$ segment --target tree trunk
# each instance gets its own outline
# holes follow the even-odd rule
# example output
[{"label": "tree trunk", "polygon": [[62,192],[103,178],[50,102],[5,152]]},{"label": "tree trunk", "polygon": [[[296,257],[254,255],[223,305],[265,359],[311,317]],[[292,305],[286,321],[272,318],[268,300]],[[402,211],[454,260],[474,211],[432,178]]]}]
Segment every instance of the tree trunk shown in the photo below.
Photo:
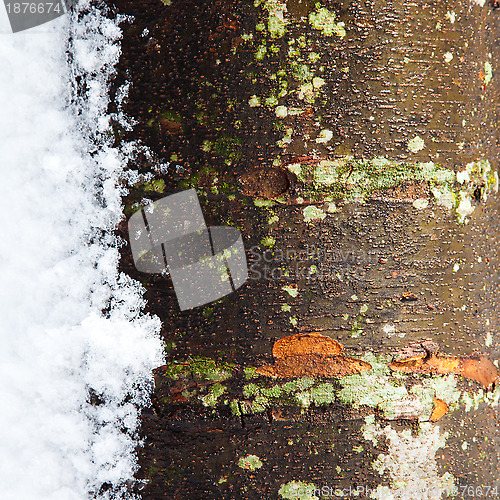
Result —
[{"label": "tree trunk", "polygon": [[[136,183],[125,200],[127,216],[144,203],[190,187],[196,187],[208,225],[234,225],[241,230],[247,251],[250,279],[237,292],[205,306],[180,313],[170,279],[136,272],[128,246],[123,248],[122,268],[145,285],[148,310],[162,318],[168,364],[157,369],[152,408],[143,415],[144,447],[139,450],[142,498],[191,499],[365,498],[402,499],[446,498],[456,492],[466,498],[500,496],[497,368],[477,353],[497,359],[500,322],[499,256],[498,149],[497,115],[499,18],[493,8],[480,2],[351,2],[269,1],[171,2],[116,0],[117,11],[136,16],[132,24],[124,23],[123,56],[116,86],[130,79],[129,99],[123,109],[137,120],[131,132],[115,126],[116,140],[140,139],[153,154],[141,153],[134,168],[153,177]],[[274,343],[292,334],[280,352]]]}]

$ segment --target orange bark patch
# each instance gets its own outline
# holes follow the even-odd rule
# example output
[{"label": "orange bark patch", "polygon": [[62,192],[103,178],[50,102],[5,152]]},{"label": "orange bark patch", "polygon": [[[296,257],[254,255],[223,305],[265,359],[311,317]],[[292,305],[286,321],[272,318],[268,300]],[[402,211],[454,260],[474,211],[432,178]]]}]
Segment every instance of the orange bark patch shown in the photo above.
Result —
[{"label": "orange bark patch", "polygon": [[273,356],[276,364],[259,367],[256,372],[262,375],[284,378],[302,377],[307,376],[314,377],[339,378],[371,369],[371,365],[363,361],[345,356],[342,344],[326,336],[313,332],[314,333],[292,335],[279,340],[273,346]]},{"label": "orange bark patch", "polygon": [[429,420],[434,422],[438,420],[444,415],[448,412],[448,407],[447,403],[442,400],[435,397],[434,398],[434,408]]},{"label": "orange bark patch", "polygon": [[395,361],[389,365],[389,369],[409,373],[438,374],[457,374],[467,378],[475,380],[481,383],[486,388],[499,381],[500,375],[498,369],[489,358],[483,355],[474,355],[466,357],[457,357],[441,355],[437,351],[437,347],[430,351],[423,342],[422,346],[425,350],[426,354],[422,356],[415,356],[399,361]]},{"label": "orange bark patch", "polygon": [[294,355],[312,354],[331,355],[335,356],[343,353],[343,346],[335,340],[316,332],[310,333],[293,335],[285,337],[275,342],[272,351],[273,357],[276,359],[283,358]]}]

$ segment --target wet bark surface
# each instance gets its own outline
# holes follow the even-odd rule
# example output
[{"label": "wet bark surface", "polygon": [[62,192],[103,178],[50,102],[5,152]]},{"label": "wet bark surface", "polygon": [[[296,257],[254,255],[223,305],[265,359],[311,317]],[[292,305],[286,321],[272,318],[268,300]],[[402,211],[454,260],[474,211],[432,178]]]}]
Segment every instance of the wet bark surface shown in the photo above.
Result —
[{"label": "wet bark surface", "polygon": [[[413,412],[391,420],[375,405],[349,405],[336,396],[329,404],[271,400],[256,412],[241,407],[257,403],[250,394],[244,368],[273,365],[272,347],[277,340],[295,333],[319,332],[341,342],[348,356],[393,355],[410,343],[430,339],[447,355],[466,356],[478,351],[499,359],[500,293],[499,269],[500,205],[496,196],[482,201],[480,192],[466,224],[458,224],[454,212],[432,201],[421,211],[411,202],[430,197],[428,181],[412,182],[377,191],[358,203],[335,197],[333,210],[324,207],[332,202],[314,199],[324,216],[307,219],[299,185],[286,168],[293,163],[316,165],[324,158],[385,156],[390,161],[437,162],[452,171],[461,171],[469,163],[485,157],[496,170],[498,162],[498,89],[495,74],[488,76],[488,66],[496,68],[500,17],[488,5],[443,3],[349,2],[324,4],[345,24],[347,36],[324,36],[305,22],[316,7],[313,2],[288,2],[286,35],[274,37],[255,27],[266,20],[266,9],[246,2],[173,2],[117,0],[112,8],[135,19],[123,24],[122,56],[114,90],[130,81],[129,96],[122,109],[137,121],[129,131],[115,124],[115,141],[140,140],[152,153],[139,152],[133,169],[164,183],[160,186],[138,181],[124,201],[127,216],[146,199],[154,200],[193,185],[198,190],[207,225],[231,224],[241,229],[247,251],[250,278],[243,287],[218,302],[180,313],[170,279],[136,272],[128,245],[123,246],[121,269],[145,285],[146,310],[161,317],[168,363],[204,358],[235,364],[228,379],[207,379],[191,369],[185,377],[174,378],[170,369],[158,369],[151,408],[144,412],[138,476],[143,482],[138,490],[144,498],[235,499],[290,498],[282,486],[296,480],[322,488],[326,498],[338,498],[335,488],[357,490],[358,498],[367,498],[380,485],[397,490],[397,466],[380,474],[373,465],[379,455],[394,456],[412,447],[423,455],[421,467],[413,462],[410,476],[429,476],[425,499],[446,497],[446,488],[433,492],[436,478],[451,473],[461,496],[495,498],[494,489],[478,496],[480,484],[500,488],[498,473],[500,445],[498,408],[485,402],[451,411],[430,427],[421,428]],[[381,431],[378,442],[366,438],[366,417],[374,414],[380,430],[390,424],[402,443],[405,429],[409,436],[405,446]],[[224,395],[212,405],[203,399],[215,385],[224,382]],[[474,395],[482,389],[480,383],[459,379],[457,387]],[[290,190],[289,202],[254,205],[255,197],[271,200]],[[257,455],[263,463],[257,468],[240,463],[240,458]],[[246,174],[257,166],[273,173],[254,176],[242,187]],[[336,391],[342,389],[342,378],[324,378]],[[263,389],[273,389],[273,379],[257,378]],[[410,140],[422,137],[426,147],[410,147]],[[435,442],[447,432],[446,445],[437,448]],[[266,56],[256,58],[265,38]],[[125,221],[120,234],[128,241]],[[399,492],[393,498],[414,498]],[[260,105],[248,105],[256,95]],[[236,410],[222,400],[235,401]]]}]

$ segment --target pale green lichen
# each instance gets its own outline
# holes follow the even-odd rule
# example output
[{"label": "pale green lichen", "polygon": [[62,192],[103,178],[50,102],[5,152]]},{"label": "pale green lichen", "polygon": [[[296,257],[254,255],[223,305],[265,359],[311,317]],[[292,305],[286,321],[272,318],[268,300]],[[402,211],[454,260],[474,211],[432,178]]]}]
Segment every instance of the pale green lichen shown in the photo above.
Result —
[{"label": "pale green lichen", "polygon": [[443,58],[446,63],[450,63],[453,59],[453,55],[452,53],[448,51],[443,56]]},{"label": "pale green lichen", "polygon": [[389,361],[388,357],[369,354],[362,359],[372,364],[372,370],[345,377],[340,380],[342,388],[337,397],[344,403],[352,405],[356,408],[362,406],[369,406],[383,411],[385,417],[389,419],[396,419],[402,417],[415,417],[422,421],[428,421],[434,407],[434,396],[449,404],[450,411],[456,409],[462,392],[457,387],[457,381],[453,375],[443,376],[425,376],[408,390],[405,382],[406,376],[398,372],[391,372],[388,366]]},{"label": "pale green lichen", "polygon": [[260,393],[263,397],[270,398],[279,398],[282,394],[282,387],[279,385],[275,385],[267,388],[262,388],[260,389]]},{"label": "pale green lichen", "polygon": [[416,153],[424,149],[425,144],[423,139],[419,136],[417,135],[409,141],[407,147],[410,152],[415,153]]},{"label": "pale green lichen", "polygon": [[464,406],[467,412],[471,411],[472,409],[477,410],[480,404],[485,401],[485,396],[484,391],[480,390],[478,392],[472,395],[465,391],[462,395],[461,402]]},{"label": "pale green lichen", "polygon": [[255,55],[255,59],[259,61],[264,59],[266,55],[267,51],[267,47],[263,44],[257,48]]},{"label": "pale green lichen", "polygon": [[485,61],[484,68],[485,72],[484,79],[485,85],[488,85],[490,82],[493,76],[492,66],[490,62],[488,60],[486,63]]},{"label": "pale green lichen", "polygon": [[413,202],[413,207],[417,209],[418,210],[422,210],[426,208],[429,204],[429,200],[426,198],[420,198],[414,201]]},{"label": "pale green lichen", "polygon": [[281,497],[288,500],[319,500],[315,494],[316,486],[312,483],[306,483],[302,481],[291,481],[287,483],[282,485],[281,486],[278,492]]},{"label": "pale green lichen", "polygon": [[456,210],[459,217],[459,221],[463,222],[474,210],[473,198],[477,198],[478,191],[482,201],[486,201],[489,194],[498,192],[498,173],[492,170],[488,160],[480,160],[475,162],[471,162],[467,164],[465,170],[456,173],[456,180],[461,186],[457,199],[457,205]]},{"label": "pale green lichen", "polygon": [[493,337],[491,331],[488,331],[485,338],[485,344],[488,348],[489,347],[491,346],[493,341]]},{"label": "pale green lichen", "polygon": [[334,385],[330,383],[321,383],[314,386],[309,390],[310,396],[310,401],[317,406],[322,405],[326,405],[330,404],[334,402],[336,398],[336,390]]},{"label": "pale green lichen", "polygon": [[[347,156],[331,160],[322,160],[313,166],[294,164],[288,167],[310,191],[309,196],[313,198],[320,193],[336,198],[342,198],[346,201],[363,202],[375,193],[380,196],[383,190],[408,183],[425,182],[429,184],[431,193],[437,203],[448,209],[454,209],[461,223],[474,208],[473,199],[477,198],[479,192],[482,200],[486,200],[489,193],[498,191],[498,173],[492,170],[487,159],[469,163],[464,171],[456,173],[431,162],[423,162],[409,163],[390,161],[384,158],[358,159]],[[428,206],[429,201],[426,197],[413,201],[415,208],[422,209]]]},{"label": "pale green lichen", "polygon": [[325,81],[323,78],[319,77],[314,77],[312,80],[312,84],[314,89],[319,89],[323,86],[324,86],[326,82]]},{"label": "pale green lichen", "polygon": [[257,6],[262,5],[263,9],[267,11],[267,28],[271,38],[282,38],[286,32],[286,28],[288,24],[288,21],[285,16],[287,8],[285,3],[280,3],[279,1],[267,0],[264,2],[261,0],[256,0],[253,5]]},{"label": "pale green lichen", "polygon": [[314,205],[309,205],[311,206],[308,206],[303,209],[303,213],[304,221],[307,222],[318,220],[322,220],[326,217],[326,213],[322,210]]},{"label": "pale green lichen", "polygon": [[339,399],[346,404],[352,405],[357,408],[363,405],[375,408],[380,407],[386,414],[392,418],[401,407],[401,401],[407,401],[410,396],[405,386],[405,380],[397,374],[392,374],[388,367],[389,358],[383,356],[377,356],[371,353],[361,358],[372,365],[372,370],[365,371],[360,373],[344,377],[339,381],[342,387],[338,395]]},{"label": "pale green lichen", "polygon": [[243,396],[246,398],[250,398],[256,396],[260,394],[260,389],[258,385],[254,383],[249,383],[251,384],[246,384],[243,389]]},{"label": "pale green lichen", "polygon": [[272,108],[276,107],[277,106],[279,101],[275,95],[268,96],[270,97],[265,98],[264,104],[269,107]]},{"label": "pale green lichen", "polygon": [[293,164],[287,165],[287,169],[295,175],[296,175],[297,179],[301,181],[305,179],[301,176],[303,175],[302,169],[302,165],[300,163],[297,163]]},{"label": "pale green lichen", "polygon": [[238,466],[243,469],[254,471],[261,467],[262,467],[263,464],[259,457],[255,455],[250,454],[245,457],[241,457],[238,462]]},{"label": "pale green lichen", "polygon": [[456,491],[455,478],[448,472],[440,476],[436,459],[436,451],[444,447],[448,436],[447,432],[441,433],[439,427],[434,427],[429,423],[420,423],[418,435],[414,436],[410,430],[397,431],[388,425],[383,428],[377,423],[365,423],[363,432],[376,439],[383,437],[388,441],[388,453],[378,455],[377,459],[372,463],[372,468],[382,475],[387,471],[390,481],[390,486],[378,486],[372,493],[370,498],[382,500],[405,500],[411,498],[428,498],[429,491],[433,492],[433,498],[441,498],[443,494],[448,495]]},{"label": "pale green lichen", "polygon": [[309,14],[309,21],[312,27],[322,32],[323,36],[331,36],[336,35],[343,39],[346,36],[345,23],[336,21],[336,14],[321,6],[322,5],[317,2],[315,10]]},{"label": "pale green lichen", "polygon": [[261,106],[261,101],[259,97],[255,95],[254,95],[249,99],[249,103],[250,107],[257,107]]},{"label": "pale green lichen", "polygon": [[322,129],[324,130],[321,130],[318,136],[315,140],[315,142],[319,144],[322,143],[326,143],[330,141],[333,137],[333,133],[332,131],[327,129]]},{"label": "pale green lichen", "polygon": [[282,287],[282,291],[283,290],[289,294],[291,296],[295,298],[298,296],[298,289],[296,286],[294,287],[286,285]]},{"label": "pale green lichen", "polygon": [[435,393],[436,397],[442,400],[449,405],[451,409],[455,408],[461,396],[461,392],[457,387],[457,378],[451,374],[444,376],[440,376],[425,378],[422,382],[424,387],[432,389]]},{"label": "pale green lichen", "polygon": [[270,208],[276,205],[276,203],[275,202],[271,200],[255,199],[254,202],[253,202],[256,207],[262,208],[262,207],[266,208]]},{"label": "pale green lichen", "polygon": [[312,377],[302,377],[300,378],[286,383],[282,385],[282,390],[286,392],[291,392],[300,390],[304,390],[314,385],[315,381]]},{"label": "pale green lichen", "polygon": [[287,116],[288,112],[287,107],[285,106],[280,105],[275,108],[275,113],[278,118],[284,118]]}]

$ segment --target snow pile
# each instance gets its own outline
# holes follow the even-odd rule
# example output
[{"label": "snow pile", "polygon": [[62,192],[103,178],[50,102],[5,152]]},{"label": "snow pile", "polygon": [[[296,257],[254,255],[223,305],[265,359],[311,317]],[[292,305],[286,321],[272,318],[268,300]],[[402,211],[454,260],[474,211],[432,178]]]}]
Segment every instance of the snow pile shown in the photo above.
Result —
[{"label": "snow pile", "polygon": [[124,162],[120,153],[106,145],[108,85],[120,52],[118,22],[108,19],[94,7],[85,15],[65,16],[31,31],[0,36],[0,171],[3,186],[0,249],[1,300],[0,377],[2,408],[0,415],[0,479],[2,500],[83,499],[98,491],[104,482],[112,485],[101,497],[125,498],[124,487],[136,468],[135,448],[139,406],[147,404],[152,384],[152,369],[162,363],[162,346],[158,336],[160,320],[142,315],[143,301],[139,284],[117,273],[118,253],[113,231],[121,217],[119,178]]}]

